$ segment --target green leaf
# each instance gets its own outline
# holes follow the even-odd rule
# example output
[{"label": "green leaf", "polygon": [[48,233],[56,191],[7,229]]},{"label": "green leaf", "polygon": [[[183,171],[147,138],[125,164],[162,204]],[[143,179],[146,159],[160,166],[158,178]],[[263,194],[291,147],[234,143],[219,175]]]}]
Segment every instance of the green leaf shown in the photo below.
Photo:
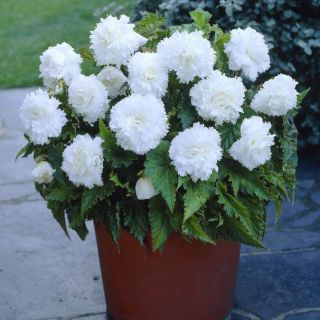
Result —
[{"label": "green leaf", "polygon": [[106,184],[103,186],[96,186],[83,192],[81,199],[81,217],[84,218],[86,213],[91,209],[97,204],[102,201],[113,193],[114,189],[113,185],[110,183],[111,184]]},{"label": "green leaf", "polygon": [[120,236],[121,227],[120,222],[120,214],[119,210],[115,210],[114,208],[110,208],[110,210],[107,210],[107,213],[105,219],[107,226],[108,229],[114,242],[114,243],[118,244],[118,243]]},{"label": "green leaf", "polygon": [[260,240],[253,237],[252,236],[244,226],[240,223],[239,222],[237,218],[233,217],[226,216],[224,217],[223,228],[223,235],[220,234],[220,237],[226,240],[228,240],[245,244],[253,246],[260,248],[265,248],[265,247]]},{"label": "green leaf", "polygon": [[162,196],[166,202],[171,211],[173,211],[175,205],[176,197],[176,187],[178,179],[177,174],[173,166],[171,165],[168,153],[169,148],[170,144],[168,141],[162,141],[156,149],[152,150],[147,154],[146,159],[144,163],[145,169],[144,174],[152,180],[155,190],[159,192]]},{"label": "green leaf", "polygon": [[29,155],[34,151],[34,147],[35,147],[33,143],[29,143],[23,147],[17,154],[15,160],[16,160],[21,156],[23,155],[23,158],[25,158]]},{"label": "green leaf", "polygon": [[281,198],[277,198],[279,199],[275,199],[274,203],[275,207],[275,221],[277,224],[280,219],[282,211],[282,202]]},{"label": "green leaf", "polygon": [[219,173],[221,177],[228,176],[230,182],[231,182],[234,194],[237,196],[240,189],[241,190],[249,194],[254,195],[261,199],[268,200],[272,198],[272,197],[267,188],[263,182],[260,178],[261,174],[256,171],[250,171],[247,169],[234,163],[235,162],[229,163],[225,162],[220,164]]},{"label": "green leaf", "polygon": [[94,61],[94,57],[92,51],[90,49],[86,48],[81,48],[80,50],[80,54],[83,59],[91,61]]},{"label": "green leaf", "polygon": [[186,192],[183,197],[184,201],[184,221],[186,221],[204,205],[212,194],[214,194],[215,186],[215,182],[218,177],[217,173],[215,171],[207,181],[199,181],[195,183],[189,180],[188,182],[184,183],[184,187]]},{"label": "green leaf", "polygon": [[[249,209],[246,205],[251,204],[245,199],[250,197],[242,198],[241,201],[228,193],[226,185],[220,182],[217,186],[216,192],[218,196],[218,202],[223,206],[228,217],[233,218],[237,218],[240,225],[242,225],[246,232],[246,236],[252,238],[254,242],[260,242],[260,245],[262,245],[261,239],[260,234],[261,236],[261,230],[254,225],[253,214],[257,208],[255,207]],[[262,202],[257,202],[256,205],[260,203]],[[264,226],[261,224],[260,228]],[[244,200],[246,203],[245,205]]]},{"label": "green leaf", "polygon": [[311,89],[310,86],[309,88],[298,94],[297,99],[297,105],[301,105],[301,103],[302,103],[304,99],[308,94]]},{"label": "green leaf", "polygon": [[134,153],[130,151],[126,151],[117,145],[116,140],[114,136],[108,128],[104,124],[103,120],[99,119],[99,123],[100,135],[104,142],[103,143],[104,155],[105,159],[111,162],[113,168],[127,167],[133,163],[137,158],[137,157]]},{"label": "green leaf", "polygon": [[62,184],[66,184],[67,182],[65,175],[61,168],[63,159],[63,155],[64,147],[63,143],[59,143],[55,145],[50,145],[49,149],[48,150],[48,158],[49,162],[55,171],[53,175],[56,180],[60,183]]},{"label": "green leaf", "polygon": [[212,16],[208,11],[204,11],[200,9],[196,9],[198,10],[191,11],[190,14],[190,15],[194,22],[197,28],[204,32],[204,34],[208,36],[212,30],[210,23],[210,20]]},{"label": "green leaf", "polygon": [[77,199],[75,198],[79,197],[79,193],[75,187],[71,185],[54,185],[54,187],[52,188],[50,188],[50,192],[46,197],[47,200],[52,201],[56,201],[63,202],[72,199]]},{"label": "green leaf", "polygon": [[137,22],[135,29],[136,32],[143,36],[147,38],[149,38],[153,36],[158,32],[165,22],[165,18],[162,15],[157,12],[153,13],[149,13],[144,16],[141,20]]},{"label": "green leaf", "polygon": [[225,45],[230,39],[230,34],[226,33],[223,33],[222,29],[220,29],[218,25],[214,25],[213,24],[212,29],[215,33],[214,41],[213,46],[214,47],[217,59],[216,60],[216,66],[220,71],[224,73],[228,73],[228,58],[224,51]]},{"label": "green leaf", "polygon": [[191,239],[194,239],[213,244],[215,243],[213,239],[205,232],[199,220],[196,216],[192,216],[192,217],[185,222],[184,221],[183,228],[183,233],[188,237]]},{"label": "green leaf", "polygon": [[67,206],[66,209],[67,214],[70,228],[74,230],[77,233],[81,240],[85,240],[87,235],[88,235],[88,230],[85,222],[82,218],[80,212],[80,204],[76,204],[78,205]]},{"label": "green leaf", "polygon": [[144,206],[140,203],[135,201],[130,201],[123,209],[124,224],[128,229],[129,231],[140,243],[142,245],[144,244],[144,240],[149,227],[147,216],[147,213]]},{"label": "green leaf", "polygon": [[181,228],[183,221],[183,215],[180,210],[175,210],[172,212],[168,212],[169,223],[171,227],[175,232],[179,232],[181,229]]},{"label": "green leaf", "polygon": [[153,249],[155,251],[163,246],[165,242],[168,238],[171,233],[172,233],[172,229],[170,224],[168,215],[163,205],[162,201],[157,196],[151,199],[148,206],[149,208],[149,220],[151,227],[151,233],[152,237]]},{"label": "green leaf", "polygon": [[68,238],[70,238],[68,232],[65,219],[65,204],[62,202],[52,201],[48,201],[47,204],[48,210],[49,208],[52,212],[53,216],[55,219],[59,224],[65,233]]},{"label": "green leaf", "polygon": [[113,171],[112,171],[109,177],[110,181],[112,181],[114,183],[115,187],[118,187],[122,189],[126,190],[128,196],[129,195],[135,194],[135,191],[129,186],[129,182],[123,183],[120,179],[117,173]]},{"label": "green leaf", "polygon": [[221,140],[221,144],[224,150],[227,151],[230,149],[234,142],[240,138],[240,127],[238,124],[224,123],[224,124],[217,127],[217,129],[220,134]]},{"label": "green leaf", "polygon": [[197,113],[195,107],[192,106],[190,101],[183,97],[181,97],[177,109],[177,115],[181,123],[183,129],[189,128],[194,122],[197,117]]}]

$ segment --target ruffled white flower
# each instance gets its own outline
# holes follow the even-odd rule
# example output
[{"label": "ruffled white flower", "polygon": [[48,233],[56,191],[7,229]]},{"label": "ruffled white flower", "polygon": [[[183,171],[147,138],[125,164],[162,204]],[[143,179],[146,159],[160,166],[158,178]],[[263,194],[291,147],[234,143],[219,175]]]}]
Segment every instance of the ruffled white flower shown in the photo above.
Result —
[{"label": "ruffled white flower", "polygon": [[280,116],[285,115],[288,111],[296,106],[297,102],[297,95],[298,93],[295,88],[298,83],[288,75],[281,74],[272,79],[266,81],[263,86],[255,96],[251,104],[251,108],[259,112],[272,116]]},{"label": "ruffled white flower", "polygon": [[60,101],[53,97],[49,97],[48,93],[40,89],[27,95],[23,102],[20,112],[20,118],[30,138],[33,143],[42,145],[48,143],[50,138],[58,137],[61,133],[63,127],[67,121],[65,113],[59,109]]},{"label": "ruffled white flower", "polygon": [[172,36],[161,41],[158,46],[158,53],[162,62],[168,69],[176,72],[177,76],[182,83],[187,83],[193,80],[196,76],[203,78],[207,76],[211,73],[216,60],[216,55],[209,41],[203,37],[203,33],[199,31],[189,33],[184,31],[182,32],[175,32]]},{"label": "ruffled white flower", "polygon": [[129,17],[122,15],[119,19],[110,15],[106,18],[100,20],[94,31],[91,32],[91,47],[98,65],[114,64],[118,66],[126,63],[132,54],[148,41],[143,37],[134,31],[134,24],[129,23]]},{"label": "ruffled white flower", "polygon": [[172,140],[169,151],[169,155],[177,171],[180,176],[190,175],[193,181],[195,182],[199,179],[203,181],[207,180],[211,175],[214,170],[218,171],[217,162],[222,158],[222,150],[220,145],[221,141],[219,134],[214,128],[208,128],[199,123],[195,123],[192,127],[187,129],[180,133]]},{"label": "ruffled white flower", "polygon": [[72,47],[68,44],[64,42],[53,47],[49,47],[42,55],[40,58],[40,75],[43,79],[44,83],[46,87],[54,90],[59,80],[63,80],[68,86],[75,75],[81,74],[81,67],[82,59],[80,55],[76,53]]},{"label": "ruffled white flower", "polygon": [[204,120],[214,120],[219,125],[225,122],[237,123],[236,122],[239,116],[242,111],[241,107],[244,101],[245,88],[240,78],[230,78],[224,75],[219,71],[213,71],[211,75],[206,79],[201,80],[191,89],[190,94],[193,106],[194,105],[198,113]]},{"label": "ruffled white flower", "polygon": [[81,115],[85,121],[91,124],[95,122],[100,118],[104,118],[105,114],[109,107],[108,93],[103,84],[98,80],[96,76],[92,75],[88,76],[80,75],[73,79],[70,85],[69,90],[69,102],[75,110],[77,114]]},{"label": "ruffled white flower", "polygon": [[121,89],[124,84],[126,83],[127,79],[126,77],[119,69],[112,66],[105,66],[100,72],[97,76],[98,80],[102,82],[104,85],[107,91],[110,98],[115,98],[120,95],[124,93],[122,89]]},{"label": "ruffled white flower", "polygon": [[88,188],[92,188],[96,185],[101,186],[103,185],[102,177],[103,167],[103,151],[101,145],[103,140],[99,137],[91,138],[88,134],[76,136],[71,145],[66,148],[63,153],[63,157],[62,170],[65,171],[68,176],[70,181],[74,183],[76,186],[83,185]]},{"label": "ruffled white flower", "polygon": [[229,68],[234,71],[242,70],[243,74],[252,81],[256,80],[258,74],[264,72],[270,68],[270,63],[269,50],[264,40],[264,36],[248,26],[246,29],[242,29],[238,28],[231,31],[231,38],[229,42],[225,45],[225,52],[229,59]]},{"label": "ruffled white flower", "polygon": [[245,167],[251,170],[267,162],[271,157],[271,147],[274,143],[274,139],[275,135],[269,133],[272,125],[268,122],[263,122],[262,118],[257,116],[253,116],[250,118],[244,120],[241,126],[241,138],[234,143],[231,147],[229,152],[233,158],[241,163]]},{"label": "ruffled white flower", "polygon": [[151,94],[161,98],[164,94],[165,95],[168,83],[168,74],[167,70],[161,62],[158,55],[155,53],[143,53],[137,52],[131,59],[128,65],[129,77],[129,84],[131,89],[133,93],[147,94]]},{"label": "ruffled white flower", "polygon": [[139,200],[146,200],[151,198],[158,194],[154,188],[152,182],[149,178],[145,177],[142,177],[138,179],[138,180],[135,187],[136,195]]},{"label": "ruffled white flower", "polygon": [[47,184],[53,181],[53,174],[55,170],[52,167],[49,162],[45,161],[40,161],[42,162],[37,163],[37,165],[32,171],[32,175],[35,182],[39,184]]},{"label": "ruffled white flower", "polygon": [[163,137],[167,134],[168,130],[167,115],[162,101],[154,96],[148,95],[133,94],[117,103],[111,110],[109,127],[116,133],[117,142],[123,149],[132,151],[138,154],[144,154],[157,147]]}]

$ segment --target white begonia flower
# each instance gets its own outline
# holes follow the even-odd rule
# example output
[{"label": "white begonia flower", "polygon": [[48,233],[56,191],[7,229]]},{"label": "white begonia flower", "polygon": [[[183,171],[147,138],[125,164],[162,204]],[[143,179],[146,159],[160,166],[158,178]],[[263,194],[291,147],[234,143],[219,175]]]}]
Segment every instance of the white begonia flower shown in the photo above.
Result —
[{"label": "white begonia flower", "polygon": [[177,171],[180,176],[190,175],[193,181],[195,182],[199,179],[203,181],[208,180],[214,170],[218,171],[217,163],[222,157],[222,150],[220,145],[221,141],[219,134],[214,128],[208,128],[199,123],[195,123],[192,127],[180,132],[172,141],[169,150],[169,156],[173,163]]},{"label": "white begonia flower", "polygon": [[167,117],[163,102],[159,99],[151,95],[146,95],[134,94],[125,98],[112,107],[110,117],[110,121],[109,125],[111,130],[115,132],[118,146],[119,144],[123,149],[132,151],[138,154],[144,154],[157,147],[161,139],[168,133],[168,126]]},{"label": "white begonia flower", "polygon": [[182,32],[175,32],[172,36],[161,41],[158,45],[158,53],[161,61],[168,69],[176,72],[177,76],[182,83],[187,83],[191,81],[196,77],[204,78],[211,73],[216,60],[216,56],[214,50],[211,46],[210,42],[207,39],[203,38],[203,34],[201,31],[189,32],[184,31]]},{"label": "white begonia flower", "polygon": [[89,76],[79,75],[72,80],[69,89],[69,102],[72,106],[76,113],[82,116],[84,120],[90,124],[94,123],[100,118],[104,118],[106,113],[109,108],[109,104],[108,93],[104,85],[98,80],[96,76],[92,75]]},{"label": "white begonia flower", "polygon": [[32,175],[35,182],[39,184],[47,184],[53,181],[53,174],[55,171],[52,167],[49,162],[45,161],[40,161],[42,162],[37,163],[36,167],[32,170]]},{"label": "white begonia flower", "polygon": [[62,170],[68,175],[70,181],[77,186],[82,185],[90,189],[94,187],[94,185],[101,186],[103,185],[102,177],[103,167],[103,151],[101,146],[102,140],[100,137],[92,138],[87,134],[83,135],[77,135],[71,144],[64,149],[63,156]]},{"label": "white begonia flower", "polygon": [[154,188],[152,182],[149,178],[145,177],[142,177],[138,179],[138,180],[135,187],[136,195],[139,200],[146,200],[151,198],[158,194]]},{"label": "white begonia flower", "polygon": [[297,84],[297,82],[289,76],[283,74],[279,74],[278,76],[265,82],[263,86],[255,96],[251,104],[251,108],[256,111],[261,112],[270,116],[280,116],[285,115],[288,111],[296,106],[297,102],[297,97],[298,93],[295,88]]},{"label": "white begonia flower", "polygon": [[269,133],[272,125],[268,122],[263,122],[262,118],[257,116],[253,116],[250,118],[244,120],[241,126],[241,138],[234,143],[231,147],[229,151],[232,157],[233,158],[241,163],[245,167],[251,170],[265,163],[271,159],[271,147],[274,143],[274,139],[275,135]]},{"label": "white begonia flower", "polygon": [[64,42],[65,43],[57,44],[56,46],[50,47],[41,55],[40,60],[40,75],[46,87],[54,90],[59,80],[63,80],[68,85],[75,76],[81,73],[81,67],[82,59],[80,55],[76,53],[72,47],[68,44]]},{"label": "white begonia flower", "polygon": [[144,53],[138,52],[133,56],[129,62],[128,66],[129,76],[129,85],[133,93],[147,94],[151,94],[156,96],[161,97],[165,95],[168,84],[168,74],[167,70],[161,62],[158,55],[155,53]]},{"label": "white begonia flower", "polygon": [[115,98],[120,95],[124,94],[123,90],[122,89],[123,85],[126,83],[127,79],[125,75],[119,69],[112,66],[106,66],[101,70],[97,76],[98,80],[102,82],[106,89],[110,98]]},{"label": "white begonia flower", "polygon": [[148,41],[148,40],[134,31],[134,24],[129,23],[129,17],[122,15],[119,19],[110,15],[106,18],[100,20],[94,31],[91,32],[91,47],[98,65],[114,64],[118,66],[126,63],[132,54]]},{"label": "white begonia flower", "polygon": [[33,143],[42,145],[48,143],[50,138],[58,137],[61,133],[63,127],[67,121],[65,113],[59,109],[60,101],[53,97],[49,97],[48,93],[40,89],[28,94],[24,100],[20,112],[20,118],[25,128],[28,135]]},{"label": "white begonia flower", "polygon": [[245,88],[242,82],[241,78],[230,78],[224,75],[219,71],[213,71],[211,75],[206,79],[201,80],[191,89],[190,93],[192,104],[195,106],[198,113],[204,120],[214,120],[219,125],[226,121],[235,124],[239,116],[242,111],[241,107],[244,101],[245,92]]},{"label": "white begonia flower", "polygon": [[269,50],[264,40],[264,36],[248,26],[246,29],[242,29],[238,28],[231,31],[231,38],[229,42],[225,44],[225,53],[227,54],[229,61],[229,66],[230,70],[237,71],[242,70],[243,74],[252,81],[255,81],[259,73],[264,72],[270,68],[270,63]]}]

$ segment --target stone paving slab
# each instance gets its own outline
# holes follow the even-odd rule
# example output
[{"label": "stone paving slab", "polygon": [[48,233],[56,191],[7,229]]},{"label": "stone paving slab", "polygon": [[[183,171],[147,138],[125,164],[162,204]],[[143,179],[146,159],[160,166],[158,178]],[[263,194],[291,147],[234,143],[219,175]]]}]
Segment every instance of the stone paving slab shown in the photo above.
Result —
[{"label": "stone paving slab", "polygon": [[[32,159],[13,161],[17,151],[25,144],[22,127],[19,121],[18,110],[25,94],[32,89],[10,90],[0,91],[0,122],[5,124],[0,129],[0,311],[0,320],[105,320],[105,306],[94,233],[89,223],[90,234],[86,242],[81,242],[71,230],[71,241],[66,238],[44,203],[36,193],[30,174],[34,164]],[[316,155],[302,160],[298,175],[299,177],[296,202],[293,208],[288,202],[284,206],[284,214],[277,226],[273,226],[274,216],[269,207],[268,230],[265,241],[270,250],[260,250],[244,246],[242,248],[235,307],[227,320],[320,320],[320,178],[319,166]]]}]

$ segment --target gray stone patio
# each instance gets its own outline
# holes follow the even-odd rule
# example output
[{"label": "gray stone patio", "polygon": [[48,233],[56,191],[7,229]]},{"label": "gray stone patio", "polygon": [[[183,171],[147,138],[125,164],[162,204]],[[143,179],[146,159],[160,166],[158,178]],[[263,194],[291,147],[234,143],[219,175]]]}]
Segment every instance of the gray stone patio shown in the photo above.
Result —
[{"label": "gray stone patio", "polygon": [[[18,109],[24,96],[31,89],[0,91],[0,114],[3,124],[0,129],[0,320],[70,320],[76,319],[99,320],[105,319],[105,307],[94,234],[92,231],[86,242],[81,242],[74,234],[70,242],[64,235],[46,207],[35,191],[30,174],[34,162],[30,159],[14,162],[15,153],[24,145],[23,131],[18,116]],[[236,296],[236,305],[229,320],[320,320],[320,182],[319,162],[315,159],[320,156],[313,153],[312,157],[303,158],[302,165],[299,169],[299,179],[296,203],[294,207],[285,203],[283,218],[275,228],[271,222],[265,239],[271,251],[264,251],[243,247]]]}]

